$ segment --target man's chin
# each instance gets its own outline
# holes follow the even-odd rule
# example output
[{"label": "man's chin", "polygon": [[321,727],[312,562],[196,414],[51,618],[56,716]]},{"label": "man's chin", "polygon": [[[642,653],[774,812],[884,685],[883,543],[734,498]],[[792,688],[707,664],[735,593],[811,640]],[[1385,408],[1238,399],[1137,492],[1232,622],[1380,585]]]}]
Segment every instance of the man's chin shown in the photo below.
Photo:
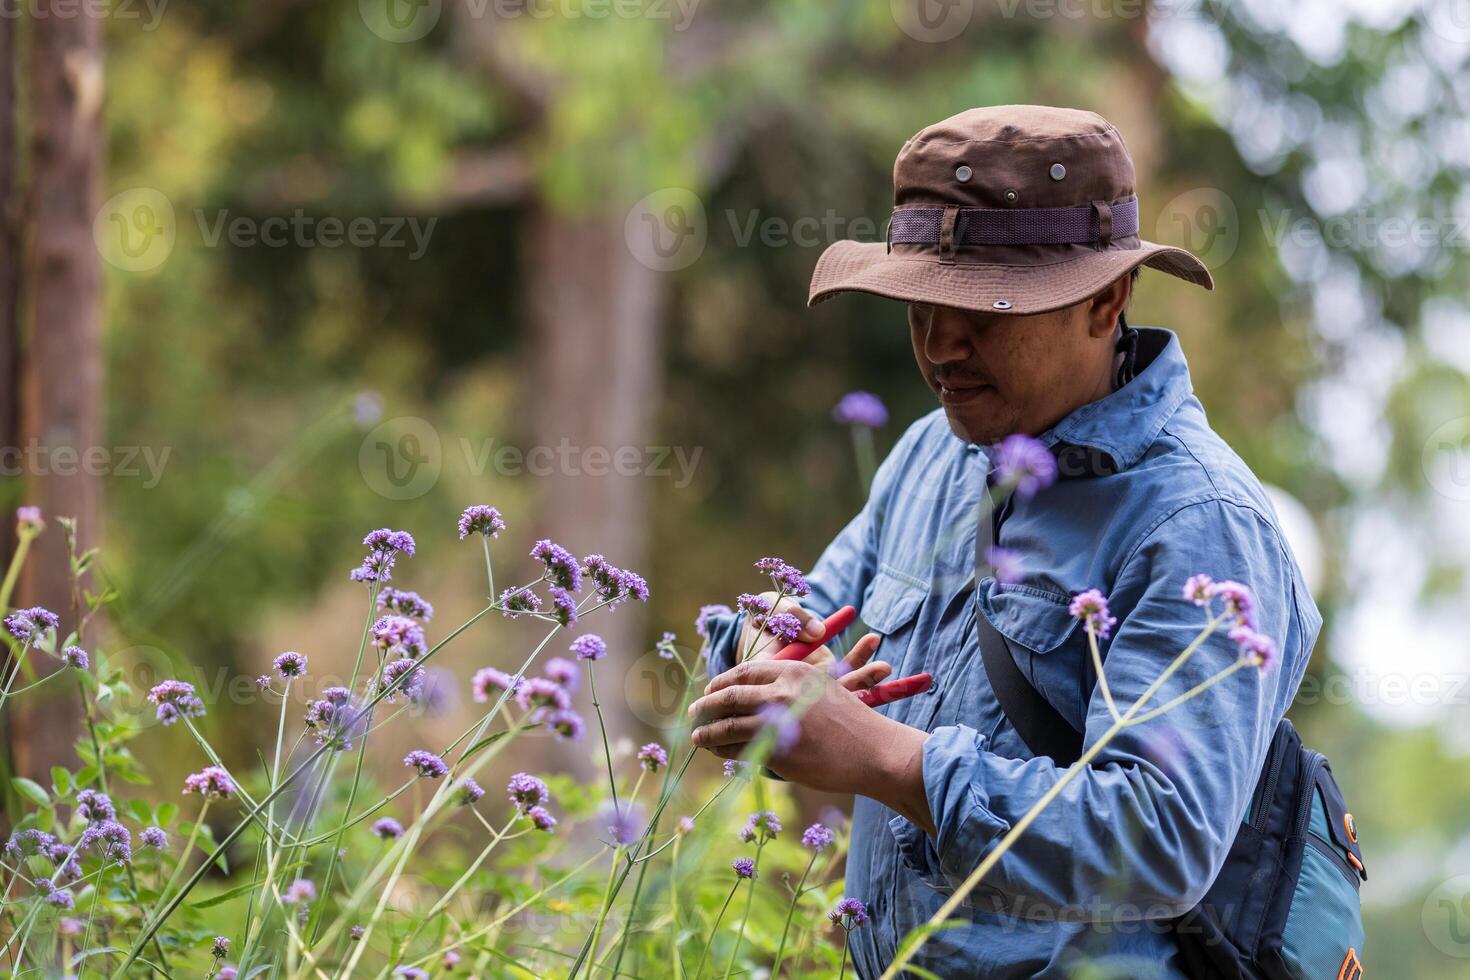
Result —
[{"label": "man's chin", "polygon": [[985,445],[995,444],[1015,430],[1013,426],[997,425],[997,419],[995,415],[987,413],[982,416],[977,413],[945,407],[946,418],[953,433],[958,437],[968,442]]}]

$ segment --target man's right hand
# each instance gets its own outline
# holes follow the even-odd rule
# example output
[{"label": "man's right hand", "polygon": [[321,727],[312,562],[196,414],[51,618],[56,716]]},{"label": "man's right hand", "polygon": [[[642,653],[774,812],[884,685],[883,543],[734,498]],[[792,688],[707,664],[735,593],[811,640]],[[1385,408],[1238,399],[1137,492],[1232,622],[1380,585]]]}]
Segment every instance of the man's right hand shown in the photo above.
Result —
[{"label": "man's right hand", "polygon": [[[854,692],[868,689],[888,678],[892,671],[891,666],[883,661],[871,661],[881,639],[878,634],[870,633],[863,636],[843,658],[840,664],[829,646],[820,647],[804,658],[806,662],[825,667],[837,677],[845,688]],[[749,660],[770,660],[786,643],[755,625],[752,617],[746,616],[736,651],[737,663],[751,649],[755,650]],[[777,592],[771,591],[762,593],[763,598],[774,605],[771,614],[786,612],[794,615],[803,623],[797,641],[811,642],[820,639],[825,629],[823,619],[800,605],[793,597],[784,597],[776,604]]]}]

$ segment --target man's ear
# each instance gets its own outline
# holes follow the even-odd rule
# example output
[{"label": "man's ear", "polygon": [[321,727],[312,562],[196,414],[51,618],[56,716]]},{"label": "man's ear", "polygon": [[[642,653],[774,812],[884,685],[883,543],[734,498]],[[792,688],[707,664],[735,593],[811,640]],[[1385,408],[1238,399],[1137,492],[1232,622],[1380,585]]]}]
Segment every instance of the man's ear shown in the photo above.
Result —
[{"label": "man's ear", "polygon": [[1089,335],[1096,338],[1110,337],[1116,328],[1119,315],[1126,310],[1131,294],[1132,276],[1126,273],[1088,301]]}]

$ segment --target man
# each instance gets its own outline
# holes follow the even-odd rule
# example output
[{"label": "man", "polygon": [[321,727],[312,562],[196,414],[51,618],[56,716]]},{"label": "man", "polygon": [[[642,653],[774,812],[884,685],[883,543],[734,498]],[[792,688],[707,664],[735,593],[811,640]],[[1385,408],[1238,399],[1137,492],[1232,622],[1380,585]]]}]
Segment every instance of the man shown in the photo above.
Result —
[{"label": "man", "polygon": [[[805,662],[733,662],[754,626],[727,616],[712,631],[712,682],[693,710],[695,743],[732,758],[759,732],[763,705],[791,703],[814,683],[824,691],[802,717],[800,740],[769,764],[781,777],[816,789],[857,794],[845,893],[867,902],[871,923],[850,935],[860,975],[879,975],[907,931],[926,920],[1066,769],[1029,749],[999,703],[979,651],[977,615],[999,630],[1024,678],[1090,745],[1111,724],[1082,628],[1068,612],[1069,596],[1093,587],[1107,594],[1118,623],[1101,651],[1114,700],[1125,710],[1200,631],[1206,616],[1182,596],[1186,578],[1197,573],[1245,582],[1256,591],[1258,626],[1281,651],[1270,671],[1241,671],[1152,721],[1123,731],[1030,827],[962,907],[966,926],[934,935],[914,962],[943,977],[1063,977],[1169,977],[1184,976],[1170,922],[1199,901],[1223,862],[1249,801],[1271,736],[1294,694],[1321,623],[1259,481],[1209,427],[1174,334],[1129,328],[1124,317],[1135,271],[1144,265],[1212,289],[1209,273],[1192,254],[1139,240],[1132,162],[1117,130],[1092,112],[1008,105],[971,110],[927,128],[904,145],[895,165],[895,209],[888,244],[838,242],[823,255],[813,277],[811,302],[855,290],[905,301],[916,362],[942,408],[911,425],[878,472],[866,507],[827,548],[810,576],[811,595],[785,605],[804,620],[803,640],[820,638],[819,617],[852,603],[881,641],[880,653],[899,675],[930,671],[936,684],[927,694],[871,710],[830,677],[826,648]],[[1060,478],[1033,496],[1015,495],[986,522],[976,520],[995,442],[1014,432],[1036,437],[1056,455]],[[1240,654],[1226,636],[1216,633],[1149,703],[1162,705],[1225,667]],[[1022,559],[1020,578],[1001,584],[974,560],[990,541]],[[867,664],[862,684],[881,679],[890,668]],[[870,640],[846,659],[856,666],[869,654]]]}]

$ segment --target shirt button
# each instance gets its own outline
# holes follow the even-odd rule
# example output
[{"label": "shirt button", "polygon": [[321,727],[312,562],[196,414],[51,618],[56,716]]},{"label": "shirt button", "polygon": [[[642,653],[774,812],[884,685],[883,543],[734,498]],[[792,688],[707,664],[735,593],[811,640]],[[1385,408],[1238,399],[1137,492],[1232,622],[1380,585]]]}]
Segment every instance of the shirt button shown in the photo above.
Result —
[{"label": "shirt button", "polygon": [[1060,163],[1053,163],[1050,169],[1050,175],[1053,180],[1058,181],[1062,180],[1066,174],[1066,168]]},{"label": "shirt button", "polygon": [[955,176],[958,181],[964,183],[970,181],[973,175],[972,168],[967,165],[962,164],[955,169]]}]

